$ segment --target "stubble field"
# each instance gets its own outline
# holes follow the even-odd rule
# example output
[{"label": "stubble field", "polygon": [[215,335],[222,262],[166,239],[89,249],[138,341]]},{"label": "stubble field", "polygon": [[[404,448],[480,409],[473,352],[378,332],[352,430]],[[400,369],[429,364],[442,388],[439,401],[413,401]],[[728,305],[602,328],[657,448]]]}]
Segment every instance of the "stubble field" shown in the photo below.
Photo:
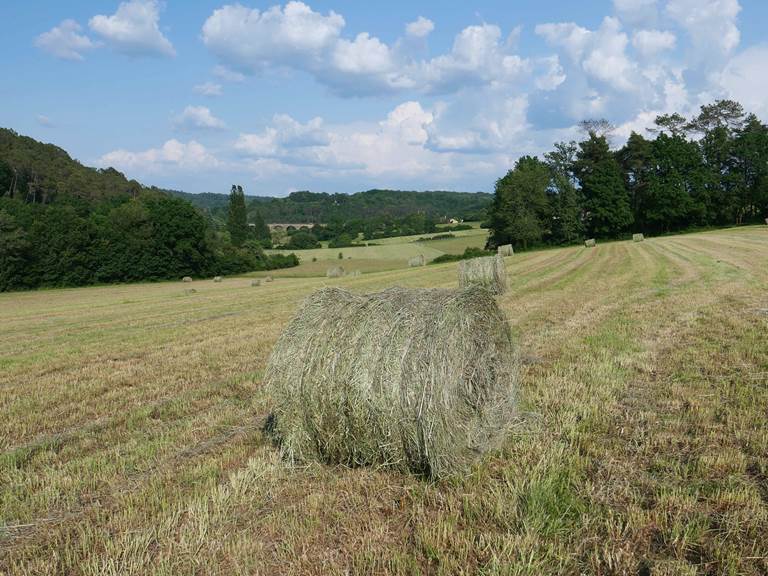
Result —
[{"label": "stubble field", "polygon": [[525,359],[519,418],[503,448],[480,461],[465,477],[435,484],[383,470],[284,465],[260,430],[271,404],[259,385],[270,349],[303,297],[324,284],[368,291],[392,286],[455,287],[455,263],[372,273],[352,278],[280,278],[253,288],[247,278],[201,281],[0,294],[0,573],[6,574],[691,574],[767,574],[768,560],[768,227],[748,227],[700,234],[525,253],[506,259],[510,291],[498,299],[510,320]]}]

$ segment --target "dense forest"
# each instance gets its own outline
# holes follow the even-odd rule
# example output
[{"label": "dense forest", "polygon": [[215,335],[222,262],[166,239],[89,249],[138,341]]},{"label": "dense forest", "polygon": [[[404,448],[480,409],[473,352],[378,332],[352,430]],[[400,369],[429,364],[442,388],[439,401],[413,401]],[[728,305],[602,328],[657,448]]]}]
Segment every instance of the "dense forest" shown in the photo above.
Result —
[{"label": "dense forest", "polygon": [[[370,190],[353,194],[332,193],[294,192],[284,198],[247,196],[249,220],[255,218],[257,214],[268,223],[315,223],[326,224],[334,221],[373,220],[401,220],[418,213],[437,221],[445,221],[452,218],[459,220],[479,220],[485,218],[493,196],[485,192],[469,193],[463,192],[429,191],[424,192],[385,190]],[[168,190],[172,194],[185,198],[197,206],[206,210],[223,222],[228,208],[228,195],[214,193],[192,194]]]},{"label": "dense forest", "polygon": [[235,216],[244,232],[236,236],[215,231],[205,216],[187,201],[144,186],[113,169],[97,170],[83,166],[58,147],[21,136],[10,130],[0,129],[0,291],[51,286],[74,286],[98,283],[175,279],[188,275],[202,277],[217,274],[229,274],[298,264],[294,256],[266,257],[252,227],[247,225],[245,210]]},{"label": "dense forest", "polygon": [[488,223],[491,230],[489,248],[509,243],[522,249],[545,244],[566,244],[590,238],[618,238],[633,232],[659,234],[701,227],[737,225],[760,222],[768,215],[768,127],[734,101],[723,100],[701,107],[699,115],[689,119],[675,113],[656,117],[653,140],[633,132],[625,145],[616,151],[610,148],[611,125],[604,120],[582,122],[586,138],[580,142],[559,142],[543,159],[527,156],[519,159],[514,168],[497,181]]}]

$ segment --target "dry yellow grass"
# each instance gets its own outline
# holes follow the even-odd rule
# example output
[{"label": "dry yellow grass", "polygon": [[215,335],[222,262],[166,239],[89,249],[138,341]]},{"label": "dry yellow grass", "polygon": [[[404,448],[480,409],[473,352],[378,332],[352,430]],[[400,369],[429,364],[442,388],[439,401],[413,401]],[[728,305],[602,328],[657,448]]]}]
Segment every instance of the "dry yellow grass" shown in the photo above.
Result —
[{"label": "dry yellow grass", "polygon": [[[183,282],[0,295],[0,573],[15,574],[576,574],[765,574],[768,570],[768,355],[768,228],[753,227],[695,235],[602,244],[599,251],[574,248],[520,254],[507,261],[510,291],[497,299],[511,320],[528,362],[521,381],[524,419],[504,445],[460,480],[431,485],[412,477],[366,468],[352,470],[318,465],[290,469],[259,431],[270,403],[259,386],[269,350],[302,298],[327,280],[281,278],[254,291],[246,278],[195,282],[196,293],[186,294]],[[359,291],[393,286],[454,287],[455,263],[337,279],[333,283]]]}]

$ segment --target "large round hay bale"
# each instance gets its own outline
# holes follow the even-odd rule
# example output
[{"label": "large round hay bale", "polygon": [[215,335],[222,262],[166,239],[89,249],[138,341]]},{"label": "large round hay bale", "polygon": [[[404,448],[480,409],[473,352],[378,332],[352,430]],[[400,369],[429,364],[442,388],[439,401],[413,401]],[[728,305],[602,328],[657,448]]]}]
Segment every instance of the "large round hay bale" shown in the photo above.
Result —
[{"label": "large round hay bale", "polygon": [[344,268],[340,266],[330,267],[332,268],[327,269],[326,276],[329,278],[337,278],[342,277],[346,274]]},{"label": "large round hay bale", "polygon": [[635,233],[632,238],[633,240],[633,242],[640,242],[644,241],[644,235],[641,233]]},{"label": "large round hay bale", "polygon": [[190,277],[188,276],[186,276],[181,280],[185,283],[190,283],[194,280]]},{"label": "large round hay bale", "polygon": [[267,283],[273,282],[273,278],[271,276],[267,276],[264,278],[264,282]]},{"label": "large round hay bale", "polygon": [[274,403],[273,432],[286,459],[296,462],[315,460],[351,466],[384,465],[438,479],[462,470],[481,453],[499,444],[513,416],[518,369],[518,357],[507,320],[489,292],[479,289],[458,290],[393,288],[377,293],[361,295],[337,288],[324,288],[307,298],[274,347],[265,373],[265,384]]},{"label": "large round hay bale", "polygon": [[422,254],[420,254],[414,257],[413,257],[408,260],[408,267],[416,267],[425,266],[426,262],[425,256]]},{"label": "large round hay bale", "polygon": [[585,240],[585,247],[589,247],[588,248],[597,246],[596,245],[596,240],[594,239],[589,239]]},{"label": "large round hay bale", "polygon": [[257,287],[261,285],[261,280],[257,278],[251,281],[251,287]]},{"label": "large round hay bale", "polygon": [[513,245],[509,244],[505,244],[507,245],[502,245],[497,248],[497,252],[500,256],[505,257],[514,255]]},{"label": "large round hay bale", "polygon": [[213,279],[213,280],[215,283],[219,283],[222,282],[222,277],[220,276],[215,276]]},{"label": "large round hay bale", "polygon": [[503,294],[507,288],[507,280],[505,267],[503,258],[498,254],[494,256],[482,257],[459,261],[458,267],[459,285],[462,288],[473,286],[479,286],[484,288],[495,294]]}]

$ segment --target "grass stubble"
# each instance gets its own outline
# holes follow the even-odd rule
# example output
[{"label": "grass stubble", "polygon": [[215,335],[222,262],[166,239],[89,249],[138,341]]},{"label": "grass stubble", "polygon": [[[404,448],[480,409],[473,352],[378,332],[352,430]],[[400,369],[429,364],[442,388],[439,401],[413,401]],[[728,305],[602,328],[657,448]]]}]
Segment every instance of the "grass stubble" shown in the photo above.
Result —
[{"label": "grass stubble", "polygon": [[[381,469],[285,465],[259,429],[271,405],[260,385],[266,360],[274,342],[303,297],[326,283],[324,279],[280,279],[253,292],[249,279],[195,282],[196,294],[185,294],[182,283],[106,287],[0,295],[0,574],[346,574],[765,574],[768,570],[768,348],[768,231],[752,227],[702,234],[519,254],[507,261],[509,291],[497,300],[510,320],[526,361],[519,386],[524,419],[502,446],[461,478],[435,483]],[[375,273],[336,281],[351,290],[372,291],[395,284],[414,287],[454,287],[455,264]]]}]

